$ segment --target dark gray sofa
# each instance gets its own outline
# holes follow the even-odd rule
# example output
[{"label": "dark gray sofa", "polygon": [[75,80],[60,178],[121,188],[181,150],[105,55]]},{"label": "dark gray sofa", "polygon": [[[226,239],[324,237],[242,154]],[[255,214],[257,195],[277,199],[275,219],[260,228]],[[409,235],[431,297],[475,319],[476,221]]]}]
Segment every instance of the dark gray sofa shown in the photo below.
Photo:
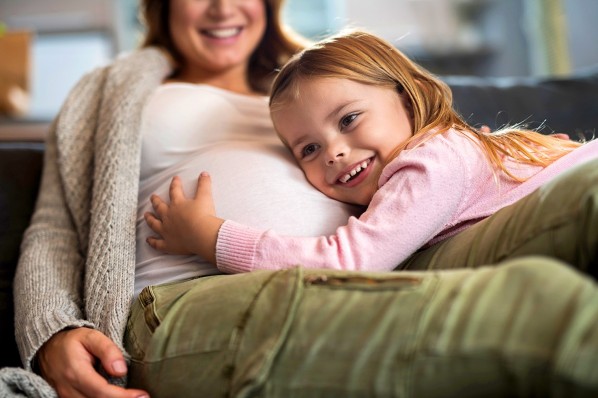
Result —
[{"label": "dark gray sofa", "polygon": [[[598,130],[598,66],[578,73],[574,77],[565,79],[509,78],[444,77],[452,88],[456,108],[474,127],[485,123],[494,130],[504,125],[522,122],[533,128],[541,127],[541,131],[547,134],[555,132],[568,133],[572,139],[591,138]],[[19,247],[22,235],[29,222],[37,193],[43,158],[43,143],[27,141],[0,141],[0,367],[20,365],[14,337],[13,320],[12,281],[19,254]]]}]

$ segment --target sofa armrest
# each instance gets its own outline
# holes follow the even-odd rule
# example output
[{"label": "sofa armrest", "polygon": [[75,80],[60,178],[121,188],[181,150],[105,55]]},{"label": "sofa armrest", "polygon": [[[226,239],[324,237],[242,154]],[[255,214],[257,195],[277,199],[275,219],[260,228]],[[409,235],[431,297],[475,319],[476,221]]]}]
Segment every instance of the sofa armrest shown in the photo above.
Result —
[{"label": "sofa armrest", "polygon": [[29,223],[37,195],[43,160],[44,144],[39,142],[0,142],[0,368],[6,366],[20,366],[20,360],[16,346],[14,331],[14,323],[13,296],[12,283],[19,255],[20,245],[23,234]]}]

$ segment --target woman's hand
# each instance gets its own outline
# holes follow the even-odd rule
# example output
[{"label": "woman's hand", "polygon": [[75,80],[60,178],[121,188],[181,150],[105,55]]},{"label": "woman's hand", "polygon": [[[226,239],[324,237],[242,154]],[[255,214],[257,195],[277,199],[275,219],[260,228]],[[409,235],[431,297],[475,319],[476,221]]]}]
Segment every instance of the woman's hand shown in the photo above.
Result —
[{"label": "woman's hand", "polygon": [[145,213],[145,219],[148,225],[158,236],[147,238],[147,242],[155,249],[172,254],[197,254],[216,265],[215,252],[218,231],[224,220],[215,217],[215,208],[211,191],[211,182],[209,174],[203,171],[199,177],[196,192],[193,198],[186,198],[179,177],[173,177],[169,191],[170,205],[154,194],[150,199],[155,213]]},{"label": "woman's hand", "polygon": [[94,367],[98,361],[108,374],[115,377],[125,376],[127,372],[127,367],[122,353],[113,341],[97,330],[82,327],[62,331],[57,333],[44,344],[39,351],[37,357],[41,376],[49,382],[61,398],[76,397],[91,397],[136,398],[149,397],[148,393],[141,390],[126,389],[111,384],[96,371]]},{"label": "woman's hand", "polygon": [[553,137],[565,140],[570,140],[570,138],[568,134],[564,133],[554,133],[550,135],[553,136]]}]

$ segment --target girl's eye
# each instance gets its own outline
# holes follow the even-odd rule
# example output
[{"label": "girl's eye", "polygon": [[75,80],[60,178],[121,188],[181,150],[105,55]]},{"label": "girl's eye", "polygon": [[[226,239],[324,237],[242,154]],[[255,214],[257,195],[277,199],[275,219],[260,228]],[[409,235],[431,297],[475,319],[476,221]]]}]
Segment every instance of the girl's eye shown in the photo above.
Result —
[{"label": "girl's eye", "polygon": [[301,157],[303,158],[311,155],[316,152],[319,148],[319,145],[317,144],[308,144],[302,149],[301,153]]},{"label": "girl's eye", "polygon": [[355,114],[350,114],[343,117],[340,121],[340,128],[342,129],[347,127],[357,118],[358,114],[357,114],[353,113]]}]

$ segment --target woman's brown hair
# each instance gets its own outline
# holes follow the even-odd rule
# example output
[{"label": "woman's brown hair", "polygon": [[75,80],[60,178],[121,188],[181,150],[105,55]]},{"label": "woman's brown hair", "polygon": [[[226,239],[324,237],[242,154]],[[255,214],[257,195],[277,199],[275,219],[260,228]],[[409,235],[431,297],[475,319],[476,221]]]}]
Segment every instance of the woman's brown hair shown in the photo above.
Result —
[{"label": "woman's brown hair", "polygon": [[359,83],[392,89],[405,96],[411,105],[413,113],[413,136],[394,151],[388,162],[398,155],[400,151],[411,143],[429,139],[432,135],[427,133],[434,130],[437,135],[453,127],[471,138],[476,137],[492,164],[503,171],[512,178],[520,180],[505,167],[503,160],[506,155],[521,163],[546,166],[581,144],[576,142],[545,135],[530,130],[520,129],[516,126],[489,133],[470,126],[453,108],[451,91],[447,84],[422,67],[411,60],[390,43],[370,33],[358,30],[350,30],[331,37],[317,43],[297,54],[284,66],[274,81],[270,99],[271,112],[276,112],[282,107],[300,96],[299,86],[301,79],[322,78],[332,78],[349,79]]},{"label": "woman's brown hair", "polygon": [[[268,93],[275,71],[279,68],[294,54],[305,47],[308,41],[294,32],[282,22],[282,8],[285,0],[264,0],[266,11],[267,25],[263,38],[250,59],[247,79],[253,89],[264,94]],[[147,29],[141,47],[154,46],[159,47],[167,51],[177,62],[182,57],[175,46],[170,33],[169,18],[170,0],[140,0],[140,19]]]}]

